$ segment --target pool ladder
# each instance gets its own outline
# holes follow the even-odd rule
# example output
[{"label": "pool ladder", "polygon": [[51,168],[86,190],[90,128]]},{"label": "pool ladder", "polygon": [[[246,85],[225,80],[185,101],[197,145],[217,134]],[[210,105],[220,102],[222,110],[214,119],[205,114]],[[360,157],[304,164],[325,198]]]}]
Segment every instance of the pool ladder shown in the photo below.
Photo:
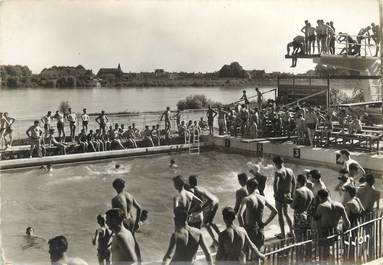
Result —
[{"label": "pool ladder", "polygon": [[189,154],[200,154],[200,135],[199,131],[195,131],[192,137],[190,131],[189,131],[185,133],[185,144],[188,144],[189,146]]}]

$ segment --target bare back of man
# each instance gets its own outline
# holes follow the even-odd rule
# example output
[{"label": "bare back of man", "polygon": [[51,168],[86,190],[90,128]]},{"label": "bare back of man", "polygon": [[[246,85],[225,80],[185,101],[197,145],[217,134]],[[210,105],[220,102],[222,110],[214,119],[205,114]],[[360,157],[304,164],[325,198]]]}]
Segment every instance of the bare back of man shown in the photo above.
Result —
[{"label": "bare back of man", "polygon": [[112,200],[112,208],[117,208],[122,209],[125,215],[126,219],[125,225],[126,223],[127,227],[128,228],[133,230],[130,231],[133,231],[134,222],[133,217],[132,209],[134,205],[135,201],[134,197],[130,194],[127,192],[122,192],[124,193],[117,194]]},{"label": "bare back of man", "polygon": [[255,252],[258,257],[263,257],[263,255],[259,252],[257,248],[251,241],[245,229],[241,227],[237,227],[233,225],[219,234],[219,244],[217,253],[216,258],[217,264],[225,262],[229,262],[229,264],[246,264],[246,257],[245,248],[249,247]]},{"label": "bare back of man", "polygon": [[137,262],[138,260],[135,250],[135,247],[136,243],[130,231],[122,227],[121,231],[114,236],[112,243],[111,250],[113,255],[112,256],[112,264],[117,265],[133,264]]}]

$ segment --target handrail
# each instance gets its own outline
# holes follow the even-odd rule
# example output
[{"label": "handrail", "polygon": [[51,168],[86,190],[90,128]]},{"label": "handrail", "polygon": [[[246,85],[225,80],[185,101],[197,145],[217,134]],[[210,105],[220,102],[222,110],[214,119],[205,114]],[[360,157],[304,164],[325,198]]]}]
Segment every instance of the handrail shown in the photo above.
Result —
[{"label": "handrail", "polygon": [[324,90],[317,92],[308,96],[301,98],[295,101],[282,106],[280,107],[284,108],[282,107],[287,107],[291,105],[293,105],[300,102],[301,101],[303,101],[307,99],[327,92],[327,90]]},{"label": "handrail", "polygon": [[[274,88],[272,89],[261,93],[262,95],[265,94],[269,93],[273,91],[276,91],[277,89],[278,88]],[[226,104],[228,105],[231,105],[236,104],[245,100],[243,99],[239,100],[238,100],[231,103]],[[258,95],[254,95],[246,98],[249,99],[247,100],[258,97]]]},{"label": "handrail", "polygon": [[[380,216],[368,221],[364,222],[363,223],[353,227],[343,232],[334,234],[326,237],[320,238],[317,240],[323,239],[327,239],[327,240],[335,238],[339,236],[340,235],[342,235],[350,233],[353,231],[358,229],[369,224],[374,223],[378,221],[383,220],[383,213],[380,213]],[[277,253],[285,251],[292,248],[307,244],[314,241],[314,238],[312,238],[312,239],[300,242],[295,243],[273,251],[263,254],[267,257]]]}]

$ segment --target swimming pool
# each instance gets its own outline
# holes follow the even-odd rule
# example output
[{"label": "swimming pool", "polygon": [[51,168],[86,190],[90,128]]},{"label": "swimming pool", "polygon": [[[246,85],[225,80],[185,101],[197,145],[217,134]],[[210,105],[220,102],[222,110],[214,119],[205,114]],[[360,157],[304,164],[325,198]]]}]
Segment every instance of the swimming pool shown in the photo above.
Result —
[{"label": "swimming pool", "polygon": [[[228,154],[212,151],[197,155],[192,155],[184,153],[129,158],[107,161],[55,166],[53,172],[46,173],[38,169],[21,169],[1,173],[2,201],[2,233],[3,245],[7,260],[19,263],[44,262],[49,262],[46,243],[38,244],[23,251],[25,227],[33,226],[36,234],[46,239],[61,234],[67,236],[69,243],[69,255],[82,257],[91,264],[97,264],[96,249],[90,242],[97,227],[96,218],[97,214],[104,212],[110,208],[110,202],[115,194],[111,184],[114,178],[121,177],[125,179],[127,184],[127,190],[133,194],[144,209],[149,210],[149,220],[142,228],[141,232],[136,235],[141,246],[144,261],[157,261],[161,260],[166,251],[170,235],[174,228],[172,217],[172,197],[175,193],[171,179],[175,175],[180,174],[186,177],[192,174],[200,175],[199,184],[206,187],[216,194],[220,200],[220,209],[215,220],[222,226],[221,209],[225,206],[234,206],[235,191],[238,187],[237,174],[241,172],[249,172],[245,163],[256,158],[235,154]],[[337,171],[320,167],[315,167],[321,171],[326,183],[332,191],[336,184]],[[263,172],[269,176],[265,193],[267,198],[273,203],[272,178],[273,172],[270,168]],[[266,234],[272,235],[278,232],[276,217],[267,228]],[[287,164],[297,174],[302,173],[307,166]],[[168,168],[170,158],[174,158],[179,167],[177,170]],[[122,165],[120,169],[114,170],[115,163]]]}]

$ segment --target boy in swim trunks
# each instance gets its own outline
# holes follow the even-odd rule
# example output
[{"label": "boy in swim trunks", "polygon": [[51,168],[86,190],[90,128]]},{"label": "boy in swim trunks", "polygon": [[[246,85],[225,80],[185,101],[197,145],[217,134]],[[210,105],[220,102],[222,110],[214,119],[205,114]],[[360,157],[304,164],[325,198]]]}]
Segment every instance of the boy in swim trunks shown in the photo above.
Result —
[{"label": "boy in swim trunks", "polygon": [[70,133],[71,141],[74,142],[75,136],[76,127],[77,119],[76,113],[72,112],[71,108],[68,109],[69,112],[67,116],[67,118],[69,122],[70,129]]},{"label": "boy in swim trunks", "polygon": [[26,132],[26,134],[28,137],[30,141],[30,158],[32,158],[32,156],[34,149],[36,149],[39,157],[42,157],[41,146],[41,137],[43,133],[43,132],[39,126],[39,122],[40,121],[36,120],[34,121],[34,125],[29,128]]},{"label": "boy in swim trunks", "polygon": [[[7,112],[4,112],[3,115],[3,119],[5,122],[5,129],[3,135],[4,140],[6,145],[6,147],[11,147],[13,143],[13,135],[12,137],[13,130],[12,125],[14,124],[15,120],[14,118],[10,117],[9,116]],[[6,136],[9,135],[9,139],[8,143],[6,140]]]},{"label": "boy in swim trunks", "polygon": [[273,187],[274,189],[275,205],[278,211],[278,219],[281,233],[276,236],[279,239],[284,239],[286,235],[285,232],[285,225],[284,220],[285,218],[290,230],[289,236],[294,236],[293,226],[292,221],[288,214],[288,204],[292,203],[293,200],[292,197],[295,192],[296,178],[292,170],[284,166],[284,160],[280,156],[276,156],[273,160],[274,165],[276,170],[274,179],[274,183]]},{"label": "boy in swim trunks", "polygon": [[97,223],[99,224],[100,228],[97,229],[93,238],[92,243],[95,247],[97,241],[97,253],[99,264],[100,265],[110,265],[111,251],[111,245],[112,233],[106,225],[106,221],[105,216],[101,215],[97,215]]},{"label": "boy in swim trunks", "polygon": [[197,180],[198,176],[192,174],[189,178],[189,183],[190,189],[194,194],[198,198],[202,201],[205,202],[202,207],[201,211],[205,211],[204,212],[203,224],[205,225],[207,230],[212,238],[215,245],[218,246],[218,242],[213,232],[213,229],[219,236],[220,232],[218,226],[214,223],[214,219],[218,209],[219,205],[219,201],[217,197],[209,191],[203,187],[197,185]]},{"label": "boy in swim trunks", "polygon": [[[57,120],[57,124],[58,134],[61,142],[65,142],[65,138],[64,121],[64,116],[60,111],[59,113],[58,109],[53,117],[54,118]],[[61,137],[62,134],[62,139]]]},{"label": "boy in swim trunks", "polygon": [[95,120],[99,125],[100,129],[103,135],[104,134],[106,133],[106,127],[109,120],[108,119],[106,115],[104,110],[102,110],[101,113]]},{"label": "boy in swim trunks", "polygon": [[83,110],[83,114],[81,115],[82,125],[82,130],[83,128],[86,134],[88,130],[88,128],[89,118],[90,120],[88,113],[87,115],[87,110],[85,107]]}]

